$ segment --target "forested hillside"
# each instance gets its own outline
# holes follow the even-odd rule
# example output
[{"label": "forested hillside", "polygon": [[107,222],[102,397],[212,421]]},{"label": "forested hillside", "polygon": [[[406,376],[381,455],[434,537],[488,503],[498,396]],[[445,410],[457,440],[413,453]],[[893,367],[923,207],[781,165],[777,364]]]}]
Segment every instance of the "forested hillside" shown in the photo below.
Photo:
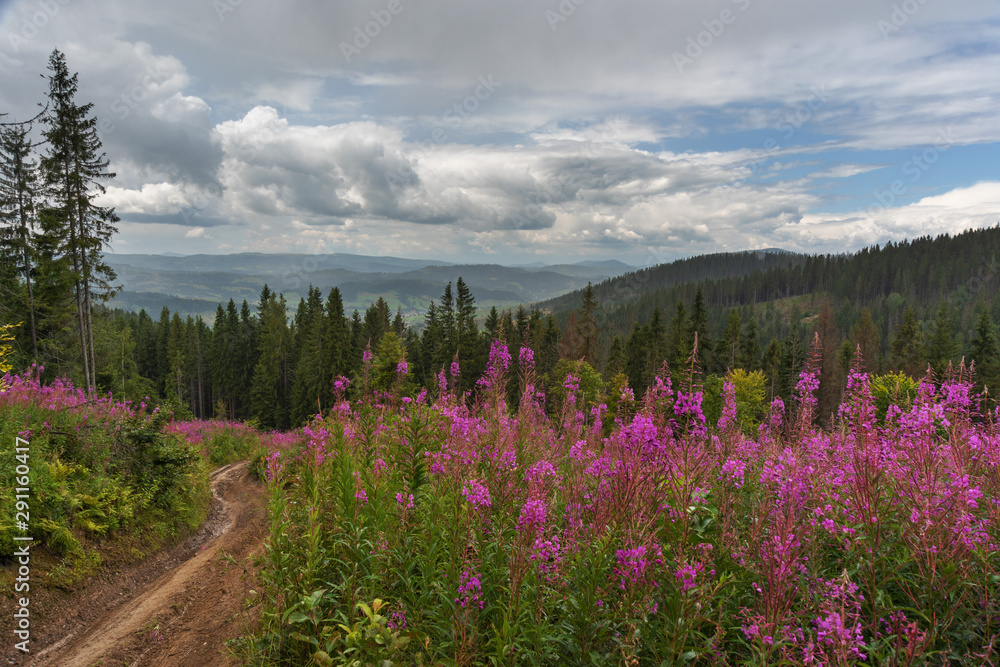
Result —
[{"label": "forested hillside", "polygon": [[[647,388],[664,360],[673,369],[687,366],[697,333],[699,365],[708,387],[719,390],[722,375],[741,368],[765,398],[790,396],[815,336],[822,348],[823,369],[819,413],[829,415],[838,404],[852,355],[859,349],[872,373],[902,373],[916,380],[931,366],[940,377],[952,363],[975,360],[980,385],[995,383],[1000,366],[995,331],[996,265],[993,259],[1000,250],[1000,228],[870,248],[852,255],[812,257],[773,253],[695,258],[611,280],[562,300],[563,309],[545,312],[559,303],[481,313],[471,289],[461,278],[430,303],[420,326],[411,326],[379,296],[365,311],[347,312],[341,290],[309,287],[307,297],[294,304],[265,286],[254,307],[233,300],[217,305],[212,327],[201,317],[183,317],[164,306],[157,316],[99,309],[95,314],[96,388],[139,399],[149,395],[199,417],[255,418],[262,427],[283,428],[298,424],[328,407],[359,378],[367,354],[373,355],[374,386],[388,391],[398,380],[397,368],[406,367],[405,391],[435,390],[440,372],[460,375],[459,386],[474,395],[494,338],[502,335],[515,355],[530,347],[540,377],[550,389],[558,389],[569,372],[585,377],[593,396],[612,396],[626,381],[638,397]],[[63,335],[56,355],[43,336],[39,358],[49,378],[64,374],[81,380],[79,347],[74,337]],[[8,305],[5,320],[22,323],[16,331],[12,360],[21,367],[32,361],[27,312]],[[746,274],[684,283],[682,276],[738,272]],[[629,300],[618,296],[635,287],[636,275],[647,276],[645,287]],[[50,331],[48,311],[42,307],[41,330]],[[12,285],[24,295],[26,281]]]}]

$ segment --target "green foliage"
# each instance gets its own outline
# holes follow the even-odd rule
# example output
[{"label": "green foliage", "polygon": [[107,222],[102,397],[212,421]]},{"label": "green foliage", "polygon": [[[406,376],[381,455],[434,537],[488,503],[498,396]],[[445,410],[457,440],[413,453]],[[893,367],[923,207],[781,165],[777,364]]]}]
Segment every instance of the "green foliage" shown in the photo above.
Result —
[{"label": "green foliage", "polygon": [[[0,437],[4,446],[0,458],[0,513],[13,519],[16,458],[12,447],[18,434],[29,443],[30,482],[30,530],[37,543],[63,559],[63,567],[53,574],[52,582],[67,587],[89,574],[95,566],[96,555],[82,547],[83,538],[113,538],[145,532],[161,542],[198,528],[205,517],[210,497],[207,465],[196,447],[165,432],[169,415],[134,413],[106,401],[93,407],[50,409],[39,401],[27,398],[25,390],[16,386],[0,396]],[[5,520],[0,531],[0,558],[13,553],[13,525]]]},{"label": "green foliage", "polygon": [[565,385],[569,376],[572,375],[577,381],[583,399],[577,408],[587,411],[596,403],[604,388],[604,383],[602,377],[591,364],[584,360],[573,360],[561,359],[546,379],[546,383],[549,388],[548,394],[553,406],[560,406],[564,405],[568,395]]},{"label": "green foliage", "polygon": [[910,408],[917,395],[918,381],[901,372],[894,372],[870,377],[870,386],[875,405],[877,417],[880,423],[884,423],[889,405],[894,405],[904,412]]},{"label": "green foliage", "polygon": [[[405,351],[395,331],[390,330],[383,335],[374,354],[373,383],[374,388],[386,392],[396,390],[403,395],[411,394],[415,388],[410,376]],[[400,363],[407,367],[405,371],[401,369]]]},{"label": "green foliage", "polygon": [[18,324],[10,324],[6,325],[0,325],[0,375],[6,374],[12,371],[12,367],[8,360],[12,353],[12,347],[10,343],[15,339],[10,331],[20,325]]},{"label": "green foliage", "polygon": [[734,383],[737,411],[737,419],[744,433],[749,436],[755,434],[757,427],[763,419],[766,413],[766,392],[768,381],[764,373],[759,370],[748,372],[740,367],[728,373],[728,379]]}]

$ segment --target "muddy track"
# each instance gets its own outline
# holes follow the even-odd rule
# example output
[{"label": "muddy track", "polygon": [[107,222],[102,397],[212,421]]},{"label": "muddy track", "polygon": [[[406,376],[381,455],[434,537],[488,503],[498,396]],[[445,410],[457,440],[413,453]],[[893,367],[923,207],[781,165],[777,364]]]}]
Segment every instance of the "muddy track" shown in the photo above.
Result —
[{"label": "muddy track", "polygon": [[250,557],[261,550],[266,522],[266,495],[263,485],[251,479],[245,462],[220,468],[212,474],[213,501],[207,520],[198,533],[176,547],[84,592],[41,638],[42,646],[34,645],[30,659],[19,664],[60,666],[125,665],[204,666],[229,664],[224,641],[244,633],[254,621],[254,610],[247,610],[245,601],[253,583],[246,574]]}]

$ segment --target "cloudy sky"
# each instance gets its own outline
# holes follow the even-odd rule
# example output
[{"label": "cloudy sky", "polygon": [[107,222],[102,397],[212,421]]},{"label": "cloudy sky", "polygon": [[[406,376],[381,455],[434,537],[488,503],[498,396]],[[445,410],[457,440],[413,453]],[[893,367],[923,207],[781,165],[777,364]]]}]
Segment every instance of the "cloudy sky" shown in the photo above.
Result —
[{"label": "cloudy sky", "polygon": [[116,176],[104,199],[123,219],[112,249],[120,253],[344,252],[498,263],[617,258],[638,266],[706,252],[774,247],[811,252],[837,252],[892,240],[997,224],[1000,216],[1000,4],[993,0],[507,0],[364,0],[172,0],[0,0],[0,110],[20,120],[31,116],[46,93],[46,60],[54,47],[63,51],[80,84],[78,101],[91,103]]}]

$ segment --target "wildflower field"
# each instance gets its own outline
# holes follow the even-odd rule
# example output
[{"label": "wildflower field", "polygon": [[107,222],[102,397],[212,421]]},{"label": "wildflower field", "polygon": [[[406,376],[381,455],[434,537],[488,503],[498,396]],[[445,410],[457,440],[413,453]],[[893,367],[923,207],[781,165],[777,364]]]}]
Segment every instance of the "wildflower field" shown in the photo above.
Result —
[{"label": "wildflower field", "polygon": [[[255,461],[270,482],[271,528],[263,568],[264,624],[257,634],[230,643],[235,655],[252,664],[659,665],[997,665],[1000,628],[1000,501],[1000,436],[995,415],[981,412],[964,370],[939,383],[921,382],[915,398],[902,395],[878,416],[867,376],[856,359],[839,414],[827,430],[813,426],[819,367],[807,364],[790,407],[775,401],[763,423],[748,434],[741,428],[733,383],[724,384],[722,418],[706,424],[695,368],[675,387],[665,370],[639,404],[626,392],[606,404],[586,405],[572,375],[558,416],[546,417],[534,382],[529,348],[517,362],[496,342],[474,404],[452,390],[459,369],[440,375],[437,398],[371,392],[367,375],[357,379],[360,401],[343,401],[301,430],[278,439],[272,453]],[[400,363],[398,388],[407,369]]]}]

